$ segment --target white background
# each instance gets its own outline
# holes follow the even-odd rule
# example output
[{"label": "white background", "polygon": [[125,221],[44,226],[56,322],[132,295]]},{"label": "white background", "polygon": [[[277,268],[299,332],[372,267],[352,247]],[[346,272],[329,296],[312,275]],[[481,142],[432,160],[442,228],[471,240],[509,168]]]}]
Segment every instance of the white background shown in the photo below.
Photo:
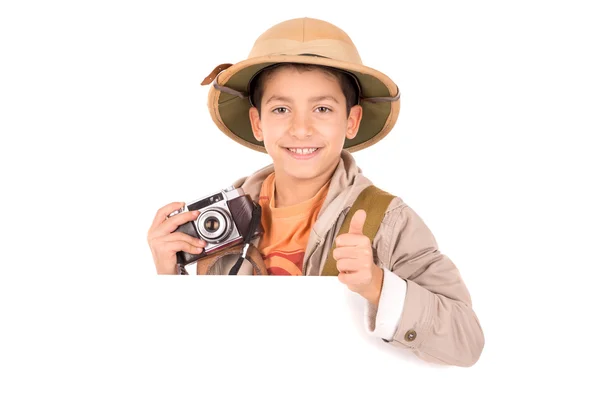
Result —
[{"label": "white background", "polygon": [[[497,398],[551,395],[598,399],[597,377],[598,345],[598,204],[600,72],[598,14],[591,1],[439,1],[352,2],[304,1],[289,2],[111,1],[3,2],[0,8],[0,105],[2,212],[0,299],[0,398],[231,398],[236,395],[266,398],[435,398]],[[244,60],[257,36],[276,22],[306,16],[328,20],[348,32],[366,63],[393,78],[402,92],[400,117],[393,131],[376,146],[354,154],[362,170],[375,184],[403,198],[428,223],[442,251],[456,263],[468,288],[487,341],[479,362],[470,368],[434,366],[364,334],[361,301],[332,278],[258,279],[218,277],[157,277],[145,236],[156,209],[172,201],[188,201],[225,186],[271,162],[268,157],[235,144],[213,125],[206,107],[207,87],[198,85],[217,64]]]}]

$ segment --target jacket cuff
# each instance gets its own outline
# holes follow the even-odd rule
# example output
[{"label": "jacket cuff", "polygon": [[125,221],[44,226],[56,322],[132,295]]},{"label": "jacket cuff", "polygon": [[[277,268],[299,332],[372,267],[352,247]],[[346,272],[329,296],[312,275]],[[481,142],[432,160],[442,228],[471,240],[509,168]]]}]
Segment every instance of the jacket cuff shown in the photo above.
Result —
[{"label": "jacket cuff", "polygon": [[398,328],[390,341],[392,341],[413,349],[418,349],[422,343],[426,340],[430,333],[432,328],[433,309],[434,295],[411,280],[407,280],[407,292],[405,301],[409,304],[403,311]]},{"label": "jacket cuff", "polygon": [[404,307],[404,303],[407,289],[407,282],[386,268],[382,268],[384,272],[382,290],[380,297],[378,306],[373,305],[367,301],[365,312],[365,323],[367,332],[372,335],[376,336],[388,341],[392,339],[397,330]]}]

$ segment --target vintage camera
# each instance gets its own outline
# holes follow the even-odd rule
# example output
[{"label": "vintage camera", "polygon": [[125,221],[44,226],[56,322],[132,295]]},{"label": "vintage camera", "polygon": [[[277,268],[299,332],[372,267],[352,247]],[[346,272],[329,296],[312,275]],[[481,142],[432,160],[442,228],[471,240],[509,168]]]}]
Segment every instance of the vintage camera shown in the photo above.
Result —
[{"label": "vintage camera", "polygon": [[[200,214],[197,219],[179,226],[175,231],[185,233],[193,237],[205,240],[207,244],[202,253],[198,254],[192,254],[182,251],[177,253],[177,263],[184,266],[196,261],[201,258],[215,253],[236,244],[241,243],[248,234],[251,227],[251,223],[254,207],[260,207],[251,200],[250,196],[244,193],[243,189],[231,187],[186,204],[184,207],[171,213],[170,217],[182,212],[199,210]],[[253,233],[252,238],[262,234],[263,230],[259,220]]]}]

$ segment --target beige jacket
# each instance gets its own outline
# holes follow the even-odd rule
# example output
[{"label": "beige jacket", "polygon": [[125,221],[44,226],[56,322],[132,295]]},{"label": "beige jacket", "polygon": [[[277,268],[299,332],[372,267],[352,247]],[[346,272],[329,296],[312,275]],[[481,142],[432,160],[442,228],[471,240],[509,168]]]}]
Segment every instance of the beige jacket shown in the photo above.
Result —
[{"label": "beige jacket", "polygon": [[[426,361],[467,367],[473,365],[479,358],[484,346],[484,336],[478,319],[472,308],[471,298],[458,270],[451,260],[439,251],[435,238],[423,221],[401,198],[396,197],[389,206],[373,242],[374,261],[379,267],[387,269],[406,281],[407,285],[402,315],[390,345],[400,349],[408,349]],[[304,257],[303,274],[311,276],[320,275],[333,241],[346,215],[354,201],[363,189],[372,184],[361,172],[350,153],[343,151],[339,164],[333,175],[328,193],[310,235]],[[263,180],[274,170],[271,164],[246,178],[238,179],[233,186],[241,188],[257,202]],[[221,255],[209,269],[208,274],[227,274],[239,257],[239,253]],[[238,274],[252,274],[252,264],[245,260]]]}]

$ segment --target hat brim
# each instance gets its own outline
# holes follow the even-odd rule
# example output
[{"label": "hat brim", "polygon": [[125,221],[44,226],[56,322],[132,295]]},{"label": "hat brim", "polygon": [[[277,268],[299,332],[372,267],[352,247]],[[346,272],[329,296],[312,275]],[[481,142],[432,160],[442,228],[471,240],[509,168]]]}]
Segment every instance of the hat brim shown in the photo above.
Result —
[{"label": "hat brim", "polygon": [[[261,70],[276,63],[299,63],[326,66],[348,71],[355,76],[360,84],[363,98],[384,97],[397,97],[399,89],[391,79],[381,72],[360,64],[350,63],[317,56],[303,55],[276,55],[248,59],[233,65],[220,73],[217,77],[217,84],[243,93],[247,92],[249,80]],[[251,106],[249,99],[226,93],[216,89],[211,85],[208,96],[208,106],[211,117],[220,130],[235,141],[247,147],[260,152],[266,153],[265,146],[254,138],[249,118],[249,110]],[[400,99],[390,102],[377,102],[361,101],[363,114],[359,130],[354,139],[345,139],[344,148],[351,153],[371,146],[385,137],[396,123],[400,108]]]}]

